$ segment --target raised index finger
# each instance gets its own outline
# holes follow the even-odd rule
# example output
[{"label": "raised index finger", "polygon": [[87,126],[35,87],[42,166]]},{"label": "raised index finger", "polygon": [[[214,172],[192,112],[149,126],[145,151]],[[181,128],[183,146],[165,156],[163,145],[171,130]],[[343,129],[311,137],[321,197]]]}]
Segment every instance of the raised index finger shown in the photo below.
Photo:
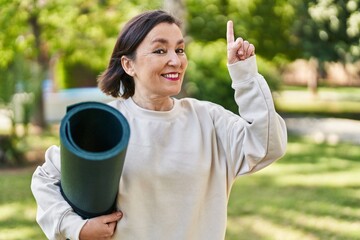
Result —
[{"label": "raised index finger", "polygon": [[228,45],[229,43],[233,43],[234,41],[234,34],[233,27],[233,23],[231,20],[227,22],[227,41]]}]

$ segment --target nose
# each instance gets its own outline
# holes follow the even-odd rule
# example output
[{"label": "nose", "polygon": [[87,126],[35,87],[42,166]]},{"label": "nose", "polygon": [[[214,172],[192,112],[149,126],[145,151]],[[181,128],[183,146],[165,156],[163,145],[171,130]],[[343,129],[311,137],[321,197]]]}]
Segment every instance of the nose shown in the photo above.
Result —
[{"label": "nose", "polygon": [[181,60],[179,55],[175,52],[170,52],[169,54],[168,65],[175,67],[180,67],[181,65]]}]

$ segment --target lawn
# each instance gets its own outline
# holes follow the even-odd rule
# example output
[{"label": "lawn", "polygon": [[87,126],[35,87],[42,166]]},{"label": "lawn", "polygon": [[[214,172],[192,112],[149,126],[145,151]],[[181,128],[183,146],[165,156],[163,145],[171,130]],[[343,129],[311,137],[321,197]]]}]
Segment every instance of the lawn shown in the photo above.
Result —
[{"label": "lawn", "polygon": [[240,178],[234,185],[229,204],[229,210],[227,239],[270,239],[304,239],[308,240],[323,239],[360,239],[360,146],[342,144],[334,146],[324,144],[318,145],[310,141],[291,138],[289,142],[287,153],[285,157],[262,171],[251,176]]},{"label": "lawn", "polygon": [[335,88],[323,87],[319,87],[316,95],[311,94],[306,87],[296,87],[284,86],[284,88],[281,92],[274,94],[275,103],[278,111],[287,113],[310,114],[315,114],[337,116],[343,116],[353,118],[360,119],[360,87],[341,87]]},{"label": "lawn", "polygon": [[[227,240],[243,240],[299,239],[303,240],[328,239],[360,239],[360,147],[355,145],[342,144],[334,146],[323,144],[319,145],[309,140],[291,137],[289,141],[288,151],[285,157],[262,171],[253,175],[239,178],[234,184],[229,202]],[[0,240],[46,239],[35,222],[36,206],[29,187],[33,167],[19,170],[0,170]]]},{"label": "lawn", "polygon": [[16,170],[0,170],[0,237],[1,240],[37,240],[46,239],[40,229],[35,222],[36,206],[30,190],[31,175],[33,171],[33,168],[26,168],[28,169]]}]

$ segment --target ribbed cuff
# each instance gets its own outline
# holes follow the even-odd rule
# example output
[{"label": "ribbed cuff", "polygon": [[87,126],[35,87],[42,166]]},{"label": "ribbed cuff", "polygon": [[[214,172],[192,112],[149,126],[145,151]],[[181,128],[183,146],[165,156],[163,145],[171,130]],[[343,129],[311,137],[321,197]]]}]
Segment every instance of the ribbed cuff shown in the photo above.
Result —
[{"label": "ribbed cuff", "polygon": [[59,229],[62,234],[66,239],[75,240],[79,240],[79,235],[82,228],[85,224],[87,221],[87,219],[83,219],[78,215],[71,210],[67,212],[66,212],[62,220],[60,225],[60,229]]},{"label": "ribbed cuff", "polygon": [[258,72],[257,64],[256,60],[256,56],[253,56],[243,61],[239,61],[235,63],[226,65],[228,66],[229,73],[233,83],[233,85],[246,81],[249,79],[253,78]]}]

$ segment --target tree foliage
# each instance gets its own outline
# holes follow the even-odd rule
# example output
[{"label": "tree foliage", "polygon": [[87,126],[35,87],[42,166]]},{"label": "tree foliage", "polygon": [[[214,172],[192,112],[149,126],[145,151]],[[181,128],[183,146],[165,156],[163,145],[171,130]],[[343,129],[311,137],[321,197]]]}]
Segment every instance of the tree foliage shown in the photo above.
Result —
[{"label": "tree foliage", "polygon": [[321,61],[329,61],[352,62],[356,61],[360,59],[360,0],[354,0],[346,1],[340,0],[309,0],[302,1],[297,5],[298,13],[298,17],[294,21],[294,32],[301,41],[302,56],[308,58],[314,56]]},{"label": "tree foliage", "polygon": [[[192,0],[188,0],[188,34],[192,37],[187,51],[190,60],[187,89],[188,93],[198,98],[210,100],[221,104],[227,108],[235,112],[238,110],[236,105],[233,100],[233,91],[231,88],[231,81],[227,72],[226,63],[226,24],[228,20],[233,19],[236,37],[241,37],[249,41],[255,45],[260,73],[265,76],[269,84],[273,90],[278,89],[280,82],[280,71],[276,67],[276,62],[269,61],[275,59],[279,62],[284,58],[290,58],[289,54],[295,55],[294,44],[290,48],[287,42],[289,37],[290,31],[282,31],[290,24],[288,20],[292,15],[293,11],[287,15],[281,14],[280,10],[275,11],[276,8],[284,9],[290,6],[286,1],[265,1],[259,0],[253,1],[239,0],[241,1],[221,0],[204,0],[198,1]],[[270,18],[272,27],[268,26]]]},{"label": "tree foliage", "polygon": [[[323,61],[338,61],[343,62],[356,61],[360,59],[360,46],[359,37],[360,21],[359,0],[344,1],[340,0],[308,0],[304,1],[288,0],[277,0],[273,1],[257,0],[187,0],[188,16],[188,32],[191,37],[191,45],[199,46],[196,55],[192,55],[193,47],[189,53],[193,59],[188,77],[192,87],[197,86],[198,91],[193,91],[196,97],[213,99],[218,95],[220,96],[214,101],[222,104],[231,102],[232,96],[230,92],[213,95],[221,90],[223,82],[218,77],[227,78],[227,74],[220,74],[215,71],[227,71],[218,64],[207,58],[199,57],[209,55],[213,58],[217,59],[221,57],[225,59],[224,53],[215,48],[221,46],[212,44],[225,39],[226,23],[229,19],[234,20],[235,33],[236,37],[241,37],[250,41],[256,46],[256,51],[260,73],[265,76],[273,90],[277,89],[281,81],[281,69],[288,62],[300,58],[315,58],[319,60],[321,66]],[[212,74],[197,74],[198,71]],[[226,87],[230,85],[231,81],[227,80]],[[211,54],[204,51],[210,51],[217,54]]]},{"label": "tree foliage", "polygon": [[314,56],[321,61],[357,61],[360,57],[360,44],[359,40],[360,18],[360,0],[345,1],[341,0],[309,0],[303,1],[289,0],[278,0],[274,1],[258,0],[188,0],[188,31],[193,38],[200,41],[213,41],[223,37],[227,19],[232,19],[235,24],[235,32],[240,36],[254,43],[257,53],[269,60],[292,60],[298,58],[307,58]]},{"label": "tree foliage", "polygon": [[[82,79],[90,79],[95,86],[95,76],[105,68],[117,35],[126,20],[143,10],[161,7],[164,1],[116,0],[99,0],[95,1],[77,0],[15,0],[11,1],[0,0],[0,68],[1,99],[6,102],[10,99],[8,92],[13,93],[18,81],[29,91],[40,88],[42,79],[49,78],[60,80],[60,87],[70,87],[87,84],[82,83]],[[257,55],[261,57],[265,76],[269,68],[275,84],[279,77],[276,68],[285,62],[293,59],[315,57],[322,61],[357,61],[360,56],[359,29],[360,27],[359,0],[307,0],[303,1],[289,0],[279,0],[273,1],[256,0],[184,0],[187,12],[186,29],[193,49],[204,48],[211,52],[211,56],[224,62],[225,55],[218,56],[218,50],[207,46],[219,46],[225,37],[227,19],[233,19],[236,36],[240,36],[254,43]],[[208,64],[196,56],[192,63],[197,71],[207,72],[215,68],[212,60],[206,59]],[[199,81],[200,75],[190,70],[189,77],[191,81]],[[26,76],[32,69],[39,69],[34,80]],[[27,63],[19,68],[18,62]],[[226,77],[226,73],[220,73],[221,77]],[[27,88],[33,84],[32,90]],[[218,69],[226,72],[225,68]],[[20,71],[25,74],[16,74]]]},{"label": "tree foliage", "polygon": [[78,0],[74,1],[70,0],[18,0],[10,1],[2,0],[0,3],[1,14],[0,15],[0,26],[2,30],[0,33],[0,68],[5,69],[11,65],[15,60],[15,55],[20,55],[26,59],[30,59],[38,63],[51,78],[51,72],[49,72],[58,59],[62,59],[68,65],[81,63],[86,66],[93,69],[99,69],[104,68],[107,64],[107,59],[112,49],[115,40],[125,20],[136,14],[146,7],[157,5],[148,1],[143,2],[139,5],[139,1],[113,0],[104,0],[94,1]]},{"label": "tree foliage", "polygon": [[[92,83],[96,86],[96,76],[106,65],[118,33],[124,22],[142,10],[151,6],[156,7],[154,2],[150,1],[105,0],[92,1],[82,0],[15,0],[11,1],[0,0],[0,107],[8,109],[9,117],[12,123],[12,128],[8,143],[12,145],[0,150],[0,154],[6,151],[6,156],[18,156],[17,142],[20,138],[16,134],[15,126],[16,118],[16,111],[21,111],[22,117],[21,121],[26,127],[31,115],[38,125],[44,126],[44,121],[42,107],[42,81],[48,79],[59,80],[59,76],[63,76],[70,87],[78,86],[78,79],[90,76]],[[14,105],[14,92],[32,92],[32,104],[27,101],[21,101]],[[56,74],[60,72],[64,73],[62,75]],[[9,163],[14,159],[8,159]],[[30,112],[31,108],[35,111]]]},{"label": "tree foliage", "polygon": [[[303,1],[289,0],[183,0],[176,6],[171,6],[180,1],[170,0],[157,1],[147,0],[98,0],[94,1],[82,0],[0,0],[0,106],[9,108],[15,92],[32,92],[34,96],[36,114],[41,120],[41,83],[46,78],[54,79],[61,88],[96,85],[96,77],[106,66],[117,36],[125,21],[138,13],[149,9],[160,8],[164,5],[176,15],[183,16],[185,6],[187,14],[184,19],[188,45],[189,66],[184,88],[189,95],[219,103],[233,111],[237,110],[233,102],[233,91],[230,87],[231,82],[226,68],[226,22],[230,19],[234,20],[235,34],[255,44],[260,73],[265,76],[272,89],[278,89],[281,78],[281,67],[289,61],[299,58],[316,58],[321,61],[331,61],[352,62],[360,59],[360,0],[307,0]],[[27,101],[24,105],[24,116],[29,116],[29,107]]]},{"label": "tree foliage", "polygon": [[294,8],[289,1],[241,0],[234,1],[230,0],[201,0],[203,1],[188,0],[189,22],[189,33],[194,39],[202,41],[211,41],[225,37],[226,27],[226,22],[233,19],[236,37],[241,37],[250,41],[256,46],[256,53],[268,59],[272,59],[279,55],[289,58],[294,58],[298,53],[296,46],[296,39],[291,37],[291,24],[295,16],[295,12]]}]

